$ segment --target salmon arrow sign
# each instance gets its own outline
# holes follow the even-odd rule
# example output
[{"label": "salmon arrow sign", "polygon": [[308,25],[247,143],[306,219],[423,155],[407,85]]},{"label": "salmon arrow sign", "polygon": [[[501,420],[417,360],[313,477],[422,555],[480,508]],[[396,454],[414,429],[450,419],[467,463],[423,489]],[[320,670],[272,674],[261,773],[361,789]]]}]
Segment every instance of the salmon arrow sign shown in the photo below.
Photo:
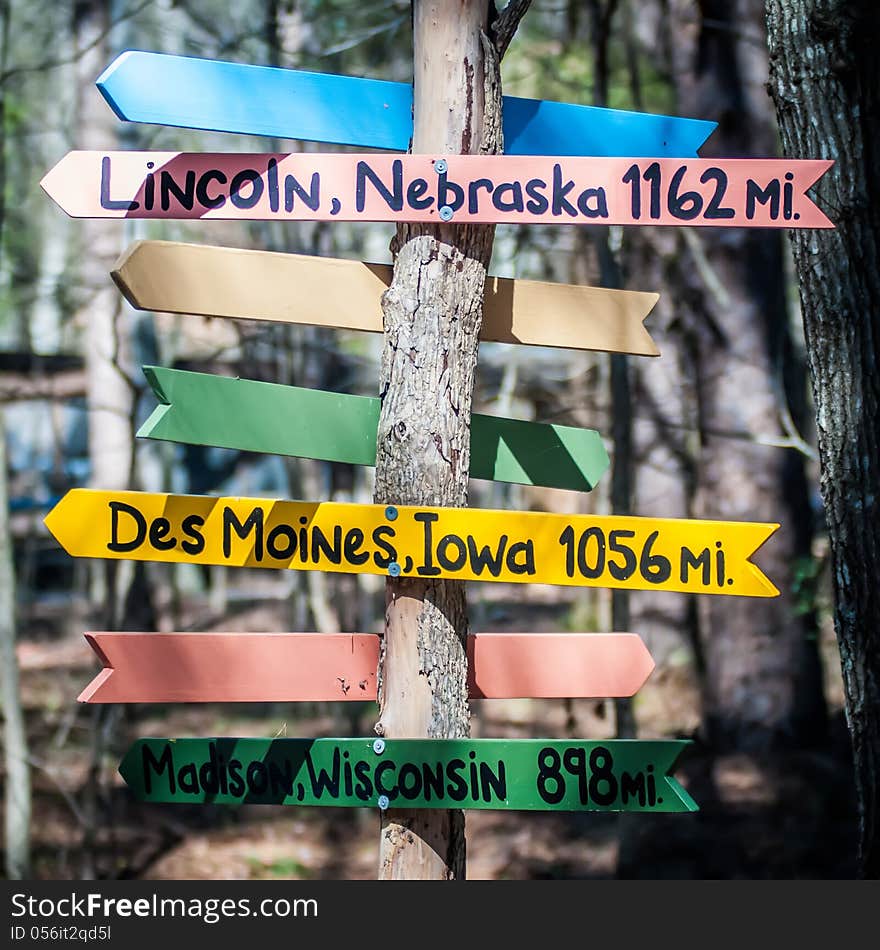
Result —
[{"label": "salmon arrow sign", "polygon": [[[97,87],[119,119],[144,123],[407,152],[412,134],[412,87],[408,84],[139,51],[126,51],[119,55],[97,80]],[[506,96],[502,105],[505,152],[515,155],[550,154],[567,155],[693,157],[717,125],[713,122]]]},{"label": "salmon arrow sign", "polygon": [[[373,701],[377,698],[376,675],[379,657],[379,636],[372,634],[266,633],[145,633],[89,632],[84,636],[105,667],[77,698],[83,703],[148,703]],[[611,698],[632,696],[643,686],[655,665],[641,638],[633,633],[481,633],[468,636],[468,689],[470,699],[519,698]]]},{"label": "salmon arrow sign", "polygon": [[[380,298],[391,283],[392,266],[302,255],[161,241],[135,241],[124,251],[110,274],[132,307],[144,310],[314,325],[382,333],[383,321]],[[643,324],[659,297],[656,293],[619,290],[545,282],[489,277],[486,281],[481,340],[654,356],[660,353]],[[295,296],[284,291],[288,287],[297,287]]]},{"label": "salmon arrow sign", "polygon": [[70,489],[45,518],[46,527],[70,555],[85,557],[404,576],[654,590],[769,597],[780,592],[749,558],[778,529],[778,524],[614,516],[575,515],[493,510],[293,501]]},{"label": "salmon arrow sign", "polygon": [[433,739],[143,738],[132,743],[118,769],[137,800],[162,803],[265,804],[332,806],[538,810],[582,811],[691,812],[700,810],[683,786],[670,773],[689,740],[615,740],[593,741],[533,739]]},{"label": "salmon arrow sign", "polygon": [[[160,403],[136,434],[143,437],[269,454],[311,458],[353,465],[376,465],[377,433],[381,404],[379,399],[214,375],[147,366],[142,369]],[[590,492],[610,465],[609,457],[598,431],[474,414],[471,418],[470,476],[474,478]]]},{"label": "salmon arrow sign", "polygon": [[654,225],[791,228],[829,228],[834,226],[805,193],[834,163],[817,160],[759,159],[702,160],[483,155],[285,154],[70,151],[40,182],[46,193],[72,217],[101,218],[279,220],[331,220],[369,222]]}]

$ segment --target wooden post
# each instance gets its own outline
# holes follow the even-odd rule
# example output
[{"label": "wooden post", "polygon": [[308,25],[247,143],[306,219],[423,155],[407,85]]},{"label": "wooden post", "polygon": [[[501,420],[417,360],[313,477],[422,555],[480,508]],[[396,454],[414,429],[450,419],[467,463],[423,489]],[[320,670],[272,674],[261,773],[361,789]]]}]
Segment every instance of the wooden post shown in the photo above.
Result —
[{"label": "wooden post", "polygon": [[[449,224],[400,226],[392,245],[394,268],[392,283],[383,296],[384,338],[380,380],[381,401],[374,500],[384,504],[466,505],[470,454],[469,424],[486,274],[492,250],[495,226]],[[379,735],[394,738],[457,738],[469,736],[466,642],[468,623],[464,584],[458,581],[389,578],[386,582],[386,616],[378,674],[380,717],[374,729]],[[488,38],[488,0],[413,0],[414,66],[414,120],[412,153],[453,154],[501,152],[501,96],[496,49]],[[462,879],[465,875],[464,813],[460,811],[391,809],[382,814],[379,865],[379,879]]]}]

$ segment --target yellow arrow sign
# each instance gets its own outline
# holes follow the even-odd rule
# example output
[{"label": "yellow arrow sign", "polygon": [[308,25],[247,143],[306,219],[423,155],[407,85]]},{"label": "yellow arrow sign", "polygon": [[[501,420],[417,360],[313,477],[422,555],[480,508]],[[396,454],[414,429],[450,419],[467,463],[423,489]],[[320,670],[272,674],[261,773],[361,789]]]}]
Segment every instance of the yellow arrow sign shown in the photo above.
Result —
[{"label": "yellow arrow sign", "polygon": [[373,574],[419,578],[442,577],[451,579],[656,590],[768,597],[779,591],[749,558],[777,528],[778,524],[515,512],[492,510],[302,502],[73,489],[45,517],[47,528],[73,556]]},{"label": "yellow arrow sign", "polygon": [[[383,332],[381,297],[391,283],[392,266],[313,256],[159,241],[136,241],[122,254],[110,274],[126,298],[136,309],[302,324],[372,332]],[[615,290],[585,286],[489,277],[486,281],[481,340],[657,356],[659,351],[642,323],[660,298],[656,293]]]}]

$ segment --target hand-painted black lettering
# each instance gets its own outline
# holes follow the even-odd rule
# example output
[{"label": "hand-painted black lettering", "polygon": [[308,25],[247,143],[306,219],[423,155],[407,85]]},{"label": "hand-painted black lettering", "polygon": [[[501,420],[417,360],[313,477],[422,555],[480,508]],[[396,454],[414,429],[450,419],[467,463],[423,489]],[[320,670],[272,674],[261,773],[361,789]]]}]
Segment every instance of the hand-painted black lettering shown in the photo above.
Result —
[{"label": "hand-painted black lettering", "polygon": [[565,782],[560,769],[560,755],[553,747],[548,746],[541,749],[537,755],[538,773],[536,783],[538,793],[542,799],[549,804],[558,804],[563,798],[565,794]]},{"label": "hand-painted black lettering", "polygon": [[[248,209],[257,205],[261,198],[264,190],[264,183],[260,174],[255,169],[243,169],[234,176],[230,185],[230,201],[236,207],[242,209]],[[245,185],[250,185],[250,194],[246,196],[240,192]]]},{"label": "hand-painted black lettering", "polygon": [[344,540],[344,558],[349,564],[358,565],[366,563],[369,559],[369,552],[359,550],[363,543],[365,538],[364,532],[359,528],[355,527],[350,529],[345,535]]},{"label": "hand-painted black lettering", "polygon": [[163,744],[159,758],[155,758],[148,742],[142,742],[142,775],[144,788],[147,795],[152,793],[152,780],[151,769],[158,777],[167,771],[167,777],[169,793],[173,795],[176,791],[173,754],[171,744],[167,742]]},{"label": "hand-painted black lettering", "polygon": [[377,551],[373,553],[373,561],[376,566],[381,569],[387,569],[390,563],[397,560],[397,552],[394,546],[388,543],[385,538],[394,538],[396,533],[393,527],[389,525],[381,525],[373,529],[371,535],[372,543],[384,553]]},{"label": "hand-painted black lettering", "polygon": [[312,525],[312,559],[313,563],[319,563],[322,557],[334,565],[339,565],[342,561],[342,529],[340,525],[334,525],[333,531],[332,545],[328,540],[325,534],[317,525]]},{"label": "hand-painted black lettering", "polygon": [[317,773],[309,751],[304,754],[312,793],[316,799],[320,799],[326,790],[329,798],[335,799],[339,797],[340,770],[341,762],[339,748],[335,747],[333,752],[332,761],[332,773],[327,772],[323,767],[318,769]]},{"label": "hand-painted black lettering", "polygon": [[662,554],[651,554],[653,546],[659,535],[659,531],[654,531],[647,537],[640,556],[639,565],[640,574],[644,579],[653,584],[661,584],[670,578],[672,569],[670,560]]},{"label": "hand-painted black lettering", "polygon": [[[148,521],[139,510],[132,506],[122,502],[110,501],[109,506],[111,513],[111,539],[107,546],[108,550],[118,553],[125,553],[135,550],[143,543],[147,535]],[[130,541],[119,541],[119,514],[125,514],[131,517],[135,523],[135,537]]]},{"label": "hand-painted black lettering", "polygon": [[704,549],[700,554],[695,556],[687,547],[682,546],[681,550],[680,567],[680,579],[681,583],[688,583],[690,576],[690,569],[702,568],[702,576],[701,581],[704,586],[708,586],[711,578],[711,553],[708,547]]},{"label": "hand-painted black lettering", "polygon": [[575,184],[573,180],[569,180],[563,185],[562,167],[558,163],[553,166],[552,200],[552,208],[551,213],[555,216],[559,216],[564,212],[572,217],[577,217],[577,209],[566,199],[566,195],[570,193],[574,188]]},{"label": "hand-painted black lettering", "polygon": [[267,166],[267,187],[269,206],[271,212],[276,213],[280,210],[280,203],[279,182],[277,160],[273,157],[268,159]]},{"label": "hand-painted black lettering", "polygon": [[619,581],[626,581],[637,571],[637,560],[635,552],[627,545],[622,543],[621,539],[635,537],[636,532],[632,530],[617,529],[610,531],[608,541],[609,551],[613,554],[620,554],[624,558],[621,566],[608,558],[608,569],[613,578]]},{"label": "hand-painted black lettering", "polygon": [[407,800],[412,801],[420,797],[422,793],[422,778],[419,768],[414,764],[409,762],[401,765],[398,774],[398,787],[401,797]]},{"label": "hand-painted black lettering", "polygon": [[497,186],[492,195],[492,202],[495,208],[502,212],[522,212],[524,209],[524,203],[521,183],[517,181],[505,182]]},{"label": "hand-painted black lettering", "polygon": [[268,771],[265,764],[259,760],[253,760],[248,764],[245,775],[246,784],[250,795],[261,796],[266,793],[269,786],[269,782]]},{"label": "hand-painted black lettering", "polygon": [[373,786],[370,777],[370,763],[359,759],[354,765],[354,772],[357,782],[354,789],[354,793],[357,798],[363,801],[369,800],[373,794]]},{"label": "hand-painted black lettering", "polygon": [[171,530],[171,524],[169,520],[163,517],[158,517],[152,521],[149,527],[148,537],[150,545],[157,550],[163,551],[172,549],[176,547],[177,541],[175,537],[167,537]]},{"label": "hand-painted black lettering", "polygon": [[506,766],[503,760],[499,760],[497,764],[497,770],[493,771],[488,763],[480,762],[479,766],[480,774],[480,782],[483,801],[487,803],[491,802],[493,792],[499,802],[507,799]]},{"label": "hand-painted black lettering", "polygon": [[430,763],[424,763],[422,773],[423,790],[425,803],[432,801],[432,793],[437,800],[442,800],[444,796],[444,782],[443,767],[442,763],[437,763],[432,767]]},{"label": "hand-painted black lettering", "polygon": [[646,802],[645,776],[643,772],[637,772],[633,775],[623,770],[620,780],[620,790],[621,804],[626,805],[631,799],[636,798],[640,806],[644,806]]},{"label": "hand-painted black lettering", "polygon": [[208,208],[218,208],[224,206],[226,202],[226,197],[222,193],[212,197],[208,192],[208,186],[213,180],[224,186],[228,181],[227,176],[222,172],[216,169],[210,169],[202,174],[199,178],[196,187],[195,196],[200,206]]},{"label": "hand-painted black lettering", "polygon": [[222,513],[222,549],[225,558],[230,557],[232,548],[231,532],[234,531],[241,540],[246,540],[251,532],[254,531],[254,540],[253,551],[255,560],[259,563],[263,558],[263,546],[264,514],[262,508],[255,508],[244,522],[240,522],[231,507],[225,506]]},{"label": "hand-painted black lettering", "polygon": [[356,181],[355,204],[358,213],[362,213],[365,209],[366,199],[366,185],[368,180],[388,207],[394,211],[401,211],[403,207],[404,196],[403,187],[403,164],[398,158],[392,162],[392,191],[387,188],[378,175],[365,160],[358,161],[356,168]]},{"label": "hand-painted black lettering", "polygon": [[[437,207],[441,208],[448,205],[454,212],[464,205],[464,191],[462,187],[453,181],[449,181],[446,171],[438,176]],[[453,196],[450,200],[450,192]]]},{"label": "hand-painted black lettering", "polygon": [[728,176],[721,168],[711,167],[701,175],[700,182],[704,184],[710,181],[715,181],[715,190],[706,207],[704,218],[708,220],[730,219],[735,217],[735,209],[721,205],[728,186]]},{"label": "hand-painted black lettering", "polygon": [[190,540],[182,540],[181,547],[185,553],[192,555],[196,555],[203,552],[205,548],[205,540],[200,530],[206,520],[201,516],[194,514],[186,516],[182,521],[181,526],[182,532]]},{"label": "hand-painted black lettering", "polygon": [[[467,550],[464,540],[453,534],[446,534],[437,545],[436,552],[437,561],[442,568],[448,571],[458,571],[463,567],[467,559]],[[451,558],[448,553],[450,548],[455,548],[457,553]]]},{"label": "hand-painted black lettering", "polygon": [[194,206],[195,196],[196,174],[194,170],[187,171],[185,177],[185,184],[182,189],[175,179],[173,173],[163,169],[160,173],[160,206],[163,211],[170,210],[172,196],[184,210],[192,210]]},{"label": "hand-painted black lettering", "polygon": [[586,805],[589,801],[587,763],[586,750],[582,747],[569,747],[564,750],[562,757],[563,768],[578,779],[578,788],[579,800],[582,805]]},{"label": "hand-painted black lettering", "polygon": [[435,512],[422,511],[414,514],[414,520],[423,524],[423,564],[417,568],[417,573],[421,576],[438,576],[441,572],[440,568],[434,566],[433,557],[432,524],[440,518]]},{"label": "hand-painted black lettering", "polygon": [[454,801],[460,802],[465,800],[468,790],[466,782],[459,773],[466,767],[465,761],[459,758],[453,758],[448,761],[446,765],[447,791],[448,796]]},{"label": "hand-painted black lettering", "polygon": [[318,211],[320,204],[320,174],[316,172],[311,175],[309,192],[308,192],[292,174],[285,175],[284,183],[285,209],[288,213],[294,210],[295,204],[295,196],[299,198],[311,211]]},{"label": "hand-painted black lettering", "polygon": [[589,188],[582,191],[577,199],[577,206],[580,211],[585,217],[594,219],[601,218],[605,218],[609,217],[606,193],[604,188],[599,187],[597,188]]},{"label": "hand-painted black lettering", "polygon": [[242,764],[240,760],[236,759],[231,759],[228,766],[230,781],[229,790],[230,794],[236,797],[240,797],[245,792],[245,784],[241,774]]},{"label": "hand-painted black lettering", "polygon": [[273,527],[266,535],[266,550],[270,557],[281,560],[287,560],[292,558],[297,548],[297,532],[293,526],[285,523],[281,523]]},{"label": "hand-painted black lettering", "polygon": [[220,790],[219,764],[217,758],[216,743],[212,742],[209,745],[209,759],[200,766],[198,772],[198,779],[201,790],[206,793],[212,795],[218,794]]},{"label": "hand-painted black lettering", "polygon": [[422,178],[416,178],[407,185],[406,196],[406,200],[409,207],[417,210],[421,210],[430,207],[434,202],[434,196],[423,197],[429,189],[430,186],[426,180]]},{"label": "hand-painted black lettering", "polygon": [[[515,542],[508,548],[505,561],[507,570],[512,574],[533,576],[536,572],[534,554],[534,541],[530,540]],[[522,555],[522,560],[517,559]]]},{"label": "hand-painted black lettering", "polygon": [[683,165],[678,168],[670,181],[667,193],[667,209],[672,216],[682,220],[693,220],[700,215],[703,205],[703,197],[698,191],[690,191],[679,194],[678,190],[687,171],[687,166]]},{"label": "hand-painted black lettering", "polygon": [[477,214],[479,210],[479,189],[485,189],[490,196],[495,185],[490,179],[484,178],[480,178],[471,181],[468,186],[468,210],[470,214]]},{"label": "hand-painted black lettering", "polygon": [[179,788],[186,793],[191,794],[198,795],[200,791],[199,784],[198,774],[194,763],[187,763],[178,770],[177,781]]},{"label": "hand-painted black lettering", "polygon": [[130,211],[138,209],[140,206],[138,201],[116,200],[110,198],[111,168],[111,160],[109,156],[103,156],[101,164],[100,204],[102,208],[108,210],[121,210]]},{"label": "hand-painted black lettering", "polygon": [[547,187],[547,183],[541,179],[530,179],[525,186],[526,193],[531,200],[527,201],[525,206],[527,211],[532,214],[538,215],[546,213],[549,207],[549,202],[546,196],[542,193]]},{"label": "hand-painted black lettering", "polygon": [[467,535],[467,545],[471,569],[477,577],[481,576],[484,569],[488,569],[489,574],[494,577],[500,576],[502,569],[505,549],[508,539],[508,535],[502,535],[498,540],[497,546],[494,552],[488,544],[478,549],[474,537]]},{"label": "hand-painted black lettering", "polygon": [[590,799],[600,806],[609,806],[615,802],[618,792],[618,782],[613,773],[613,757],[608,747],[598,746],[591,751],[589,763],[591,774],[588,787]]},{"label": "hand-painted black lettering", "polygon": [[398,793],[396,785],[388,786],[384,785],[383,776],[386,771],[394,772],[396,765],[392,760],[385,759],[378,764],[374,771],[374,781],[377,792],[387,795],[391,802],[397,797]]},{"label": "hand-painted black lettering", "polygon": [[293,769],[293,764],[288,758],[283,759],[284,767],[284,771],[282,772],[280,763],[271,759],[268,764],[269,770],[269,778],[270,792],[273,800],[283,795],[283,797],[289,797],[293,795],[293,782],[294,778]]},{"label": "hand-painted black lettering", "polygon": [[[577,556],[579,573],[586,579],[598,579],[604,573],[606,554],[606,544],[603,530],[595,525],[583,531],[579,539]],[[595,548],[594,565],[589,564],[589,541],[595,541]]]},{"label": "hand-painted black lettering", "polygon": [[771,180],[767,186],[762,189],[759,184],[751,179],[747,179],[746,187],[745,215],[748,221],[755,218],[757,204],[765,205],[769,204],[769,218],[774,221],[779,217],[780,199],[780,183],[778,179]]}]

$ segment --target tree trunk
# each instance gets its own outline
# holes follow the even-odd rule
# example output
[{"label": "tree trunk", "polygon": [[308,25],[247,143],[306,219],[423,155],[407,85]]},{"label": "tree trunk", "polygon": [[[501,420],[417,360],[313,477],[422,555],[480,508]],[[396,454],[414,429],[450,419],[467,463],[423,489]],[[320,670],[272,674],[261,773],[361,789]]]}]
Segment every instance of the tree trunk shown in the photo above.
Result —
[{"label": "tree trunk", "polygon": [[5,875],[11,880],[28,878],[30,871],[30,839],[31,793],[27,738],[19,688],[19,672],[16,654],[15,580],[8,513],[6,441],[3,411],[0,407],[0,692],[4,722],[5,818]]},{"label": "tree trunk", "polygon": [[[681,228],[671,264],[676,274],[671,307],[682,355],[688,415],[691,492],[687,517],[781,523],[781,527],[755,559],[781,591],[776,599],[702,597],[694,604],[696,654],[702,666],[703,736],[717,752],[811,745],[824,738],[825,710],[813,617],[795,604],[794,583],[799,563],[810,557],[811,523],[803,455],[777,444],[787,435],[782,422],[792,415],[784,383],[791,354],[785,293],[782,237],[779,232],[757,229],[704,230]],[[675,0],[671,8],[672,64],[680,114],[719,121],[700,154],[742,158],[773,155],[776,149],[775,120],[765,89],[767,62],[763,48],[748,41],[762,26],[762,0]],[[663,367],[640,367],[645,379]],[[664,412],[666,399],[657,385],[658,404]]]},{"label": "tree trunk", "polygon": [[[448,225],[401,225],[392,246],[395,275],[383,298],[384,336],[380,381],[381,411],[378,433],[374,501],[380,504],[466,506],[470,455],[469,423],[486,273],[492,250],[494,226]],[[379,668],[380,717],[375,732],[391,738],[457,738],[469,736],[466,642],[468,623],[464,583],[434,579],[389,579],[386,583],[386,617]],[[411,152],[435,155],[493,153],[502,151],[499,61],[504,47],[489,40],[489,0],[413,0],[414,130]],[[460,811],[390,809],[382,815],[379,879],[459,879],[465,876],[464,814]]]},{"label": "tree trunk", "polygon": [[860,817],[860,869],[867,879],[880,877],[880,827],[878,823],[880,752],[880,518],[877,493],[880,482],[880,218],[880,61],[875,46],[880,30],[880,6],[870,0],[766,0],[770,55],[770,89],[776,105],[784,153],[793,158],[829,158],[837,162],[816,187],[817,196],[836,226],[836,230],[795,231],[792,235],[817,420],[822,490],[831,549],[836,629],[840,649],[847,719],[852,739]]}]

